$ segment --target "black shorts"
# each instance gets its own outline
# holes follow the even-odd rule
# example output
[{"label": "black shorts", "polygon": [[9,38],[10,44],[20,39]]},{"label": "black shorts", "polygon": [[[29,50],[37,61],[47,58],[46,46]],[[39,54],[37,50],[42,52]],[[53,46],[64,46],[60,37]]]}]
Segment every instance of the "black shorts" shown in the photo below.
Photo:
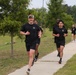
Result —
[{"label": "black shorts", "polygon": [[58,42],[60,43],[56,43],[56,47],[59,48],[61,47],[59,46],[65,46],[65,42]]},{"label": "black shorts", "polygon": [[40,38],[39,37],[36,41],[36,45],[37,43],[39,46],[40,42]]},{"label": "black shorts", "polygon": [[36,41],[30,43],[26,42],[26,47],[27,51],[30,51],[30,49],[36,50]]}]

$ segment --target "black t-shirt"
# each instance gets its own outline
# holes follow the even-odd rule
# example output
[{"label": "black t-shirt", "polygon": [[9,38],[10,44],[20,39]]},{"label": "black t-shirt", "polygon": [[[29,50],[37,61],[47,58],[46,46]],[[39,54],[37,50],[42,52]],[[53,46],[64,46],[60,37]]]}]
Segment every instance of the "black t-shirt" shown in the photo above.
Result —
[{"label": "black t-shirt", "polygon": [[38,38],[38,32],[40,31],[40,27],[39,26],[35,24],[31,25],[28,23],[24,25],[23,25],[21,29],[21,31],[25,32],[25,34],[28,30],[30,33],[30,35],[26,35],[26,40],[25,41],[30,43],[36,41]]},{"label": "black t-shirt", "polygon": [[71,32],[74,34],[76,34],[76,28],[74,27],[72,27]]},{"label": "black t-shirt", "polygon": [[[56,23],[53,27],[53,34],[54,32],[58,27],[59,27]],[[62,27],[65,28],[65,26]]]},{"label": "black t-shirt", "polygon": [[[43,34],[43,31],[41,27],[40,26],[40,30]],[[37,39],[40,41],[40,38]]]},{"label": "black t-shirt", "polygon": [[59,42],[65,42],[65,39],[64,34],[67,34],[68,33],[65,27],[62,28],[56,27],[53,32],[55,34],[59,34],[60,36],[59,37],[55,37],[55,41],[56,43]]},{"label": "black t-shirt", "polygon": [[53,34],[55,31],[58,27],[58,25],[54,25],[53,28]]},{"label": "black t-shirt", "polygon": [[40,30],[43,34],[43,31],[41,27],[40,26]]}]

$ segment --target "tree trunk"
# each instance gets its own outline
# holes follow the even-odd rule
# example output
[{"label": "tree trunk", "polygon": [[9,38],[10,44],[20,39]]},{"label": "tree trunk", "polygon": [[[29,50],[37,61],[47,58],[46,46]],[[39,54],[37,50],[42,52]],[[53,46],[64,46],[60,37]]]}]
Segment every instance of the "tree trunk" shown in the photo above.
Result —
[{"label": "tree trunk", "polygon": [[13,34],[11,32],[11,56],[12,58],[14,53],[13,48]]}]

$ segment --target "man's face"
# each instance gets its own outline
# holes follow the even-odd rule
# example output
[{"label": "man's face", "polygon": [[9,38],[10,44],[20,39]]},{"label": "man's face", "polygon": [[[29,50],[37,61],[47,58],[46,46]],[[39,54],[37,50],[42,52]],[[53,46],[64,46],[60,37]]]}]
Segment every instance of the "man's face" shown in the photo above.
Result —
[{"label": "man's face", "polygon": [[34,22],[34,18],[28,18],[28,20],[31,24],[32,23]]},{"label": "man's face", "polygon": [[61,22],[59,22],[59,27],[63,27],[65,25]]}]

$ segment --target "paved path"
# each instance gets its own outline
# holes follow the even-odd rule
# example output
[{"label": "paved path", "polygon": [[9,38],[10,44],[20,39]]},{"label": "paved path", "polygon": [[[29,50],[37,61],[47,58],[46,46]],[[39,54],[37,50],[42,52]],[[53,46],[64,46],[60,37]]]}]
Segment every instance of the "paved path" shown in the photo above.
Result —
[{"label": "paved path", "polygon": [[[55,55],[57,55],[57,51],[54,51],[54,52],[47,55],[38,60],[35,64],[31,69],[31,74],[29,75],[52,75],[65,65],[68,60],[75,54],[76,54],[76,42],[72,42],[68,44],[65,46],[64,53],[64,55],[62,64],[58,64],[58,62],[59,58]],[[21,69],[19,69],[12,73],[8,74],[9,75],[26,75],[27,66],[22,67]]]}]

